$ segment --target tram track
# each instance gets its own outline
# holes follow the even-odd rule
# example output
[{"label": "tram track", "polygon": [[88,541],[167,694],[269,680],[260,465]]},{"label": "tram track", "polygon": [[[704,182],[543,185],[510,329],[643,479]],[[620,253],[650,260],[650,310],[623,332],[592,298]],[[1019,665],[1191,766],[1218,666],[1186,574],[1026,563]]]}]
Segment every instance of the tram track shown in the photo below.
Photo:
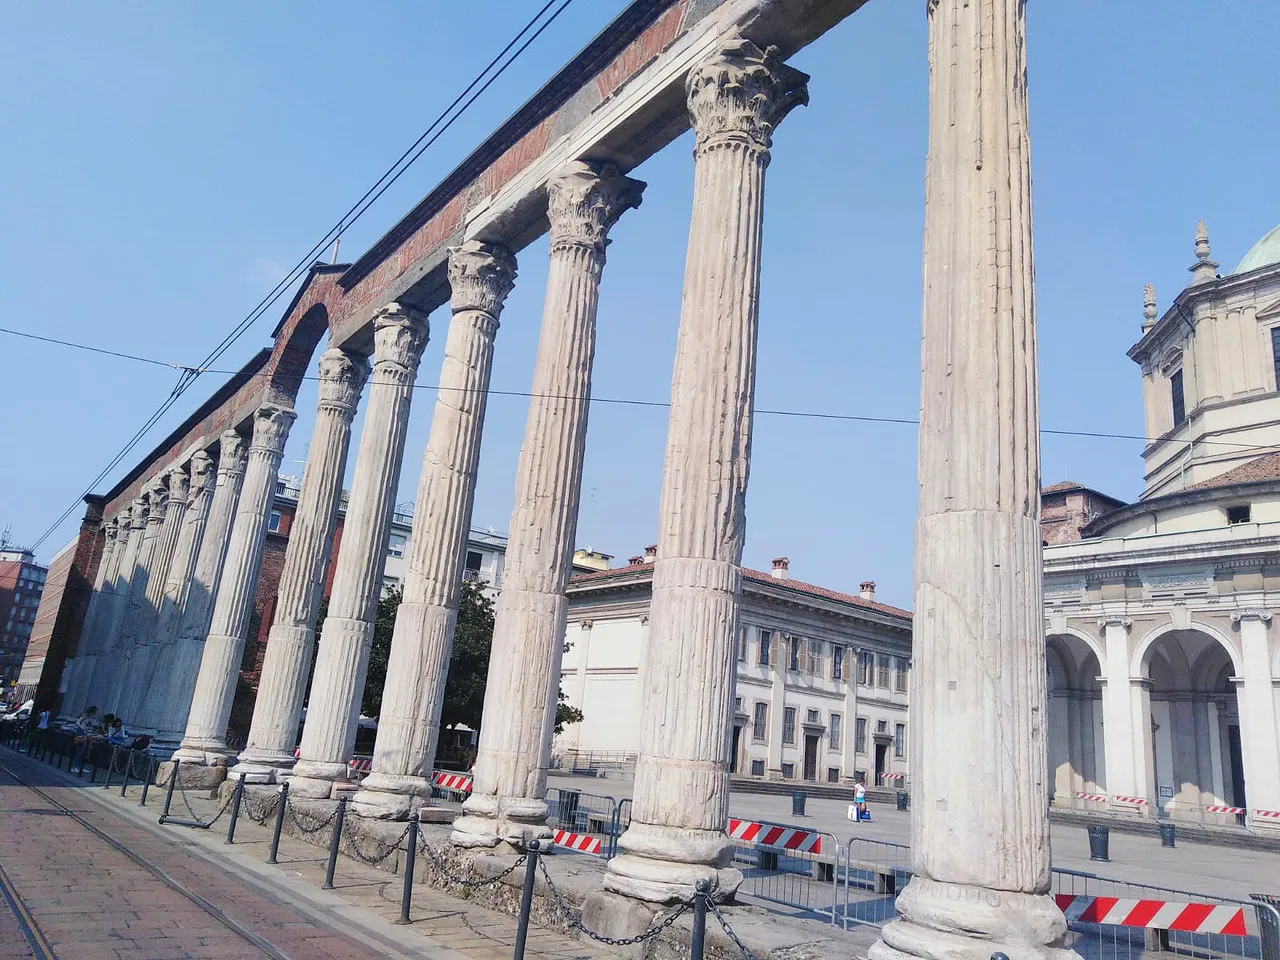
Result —
[{"label": "tram track", "polygon": [[[0,762],[0,773],[41,798],[44,802],[150,874],[171,890],[183,897],[231,932],[272,960],[296,960],[233,918],[207,899],[181,883],[160,867],[124,844],[68,806],[22,777],[6,764]],[[58,960],[56,955],[20,894],[0,864],[0,896],[13,912],[36,960]]]}]

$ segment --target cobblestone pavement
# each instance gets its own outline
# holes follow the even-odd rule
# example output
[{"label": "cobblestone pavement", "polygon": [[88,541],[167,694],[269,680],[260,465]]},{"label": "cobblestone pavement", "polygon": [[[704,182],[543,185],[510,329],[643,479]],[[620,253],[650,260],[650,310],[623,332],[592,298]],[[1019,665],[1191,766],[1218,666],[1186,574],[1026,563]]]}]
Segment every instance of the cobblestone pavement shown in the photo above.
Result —
[{"label": "cobblestone pavement", "polygon": [[[289,957],[293,960],[425,957],[446,960],[498,960],[511,957],[516,928],[515,919],[422,886],[415,888],[411,925],[398,926],[400,878],[341,857],[333,891],[321,891],[325,851],[287,836],[283,838],[275,867],[265,864],[270,831],[243,816],[238,822],[235,846],[224,845],[225,820],[209,831],[156,824],[163,792],[153,789],[146,808],[138,806],[139,789],[131,786],[126,799],[0,747],[0,861],[16,893],[60,960]],[[536,926],[530,932],[526,957],[550,960],[592,960],[612,955],[579,941]],[[0,900],[0,960],[32,957],[16,919]],[[192,797],[197,815],[210,818],[223,804]],[[176,800],[174,814],[186,812]]]}]

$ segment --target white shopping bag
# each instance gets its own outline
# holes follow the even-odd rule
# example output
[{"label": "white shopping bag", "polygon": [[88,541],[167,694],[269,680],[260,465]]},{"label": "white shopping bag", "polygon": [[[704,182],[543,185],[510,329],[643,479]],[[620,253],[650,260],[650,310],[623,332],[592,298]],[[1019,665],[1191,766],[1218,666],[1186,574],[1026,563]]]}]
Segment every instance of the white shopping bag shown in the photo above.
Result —
[{"label": "white shopping bag", "polygon": [[858,810],[855,804],[849,804],[847,811],[847,816],[848,820],[858,822],[859,818]]}]

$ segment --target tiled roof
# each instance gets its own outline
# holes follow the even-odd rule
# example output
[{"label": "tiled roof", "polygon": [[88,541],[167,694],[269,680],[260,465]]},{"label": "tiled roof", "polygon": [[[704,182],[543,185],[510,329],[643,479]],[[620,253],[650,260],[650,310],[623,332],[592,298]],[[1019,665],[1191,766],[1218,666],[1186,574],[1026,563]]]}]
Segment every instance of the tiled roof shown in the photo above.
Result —
[{"label": "tiled roof", "polygon": [[1066,492],[1075,490],[1088,489],[1076,482],[1067,480],[1042,488],[1042,494],[1047,493],[1053,493]]},{"label": "tiled roof", "polygon": [[1262,456],[1243,464],[1216,477],[1192,485],[1184,489],[1191,490],[1209,489],[1247,483],[1260,482],[1280,479],[1280,453],[1273,453]]},{"label": "tiled roof", "polygon": [[[807,595],[835,601],[894,616],[911,619],[911,612],[891,605],[836,591],[790,578],[776,578],[770,573],[743,567],[743,576],[747,580],[793,590]],[[638,563],[603,571],[578,574],[572,578],[573,584],[645,570],[652,567],[652,563]]]}]

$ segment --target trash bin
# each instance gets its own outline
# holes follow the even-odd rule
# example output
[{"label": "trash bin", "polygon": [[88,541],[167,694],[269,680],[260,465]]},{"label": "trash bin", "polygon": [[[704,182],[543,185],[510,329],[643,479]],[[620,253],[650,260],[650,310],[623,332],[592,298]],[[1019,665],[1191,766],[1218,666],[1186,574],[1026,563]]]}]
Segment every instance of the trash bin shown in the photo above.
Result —
[{"label": "trash bin", "polygon": [[792,816],[805,816],[806,802],[806,794],[802,791],[796,791],[792,793]]},{"label": "trash bin", "polygon": [[1280,897],[1261,894],[1251,894],[1250,898],[1257,904],[1255,908],[1258,916],[1262,960],[1280,960]]},{"label": "trash bin", "polygon": [[1109,828],[1101,826],[1087,826],[1091,860],[1107,862],[1109,858]]},{"label": "trash bin", "polygon": [[905,791],[899,791],[897,794],[897,809],[900,811],[907,811],[909,808],[909,794]]},{"label": "trash bin", "polygon": [[1160,823],[1159,828],[1162,847],[1172,848],[1176,846],[1176,833],[1174,824]]}]

